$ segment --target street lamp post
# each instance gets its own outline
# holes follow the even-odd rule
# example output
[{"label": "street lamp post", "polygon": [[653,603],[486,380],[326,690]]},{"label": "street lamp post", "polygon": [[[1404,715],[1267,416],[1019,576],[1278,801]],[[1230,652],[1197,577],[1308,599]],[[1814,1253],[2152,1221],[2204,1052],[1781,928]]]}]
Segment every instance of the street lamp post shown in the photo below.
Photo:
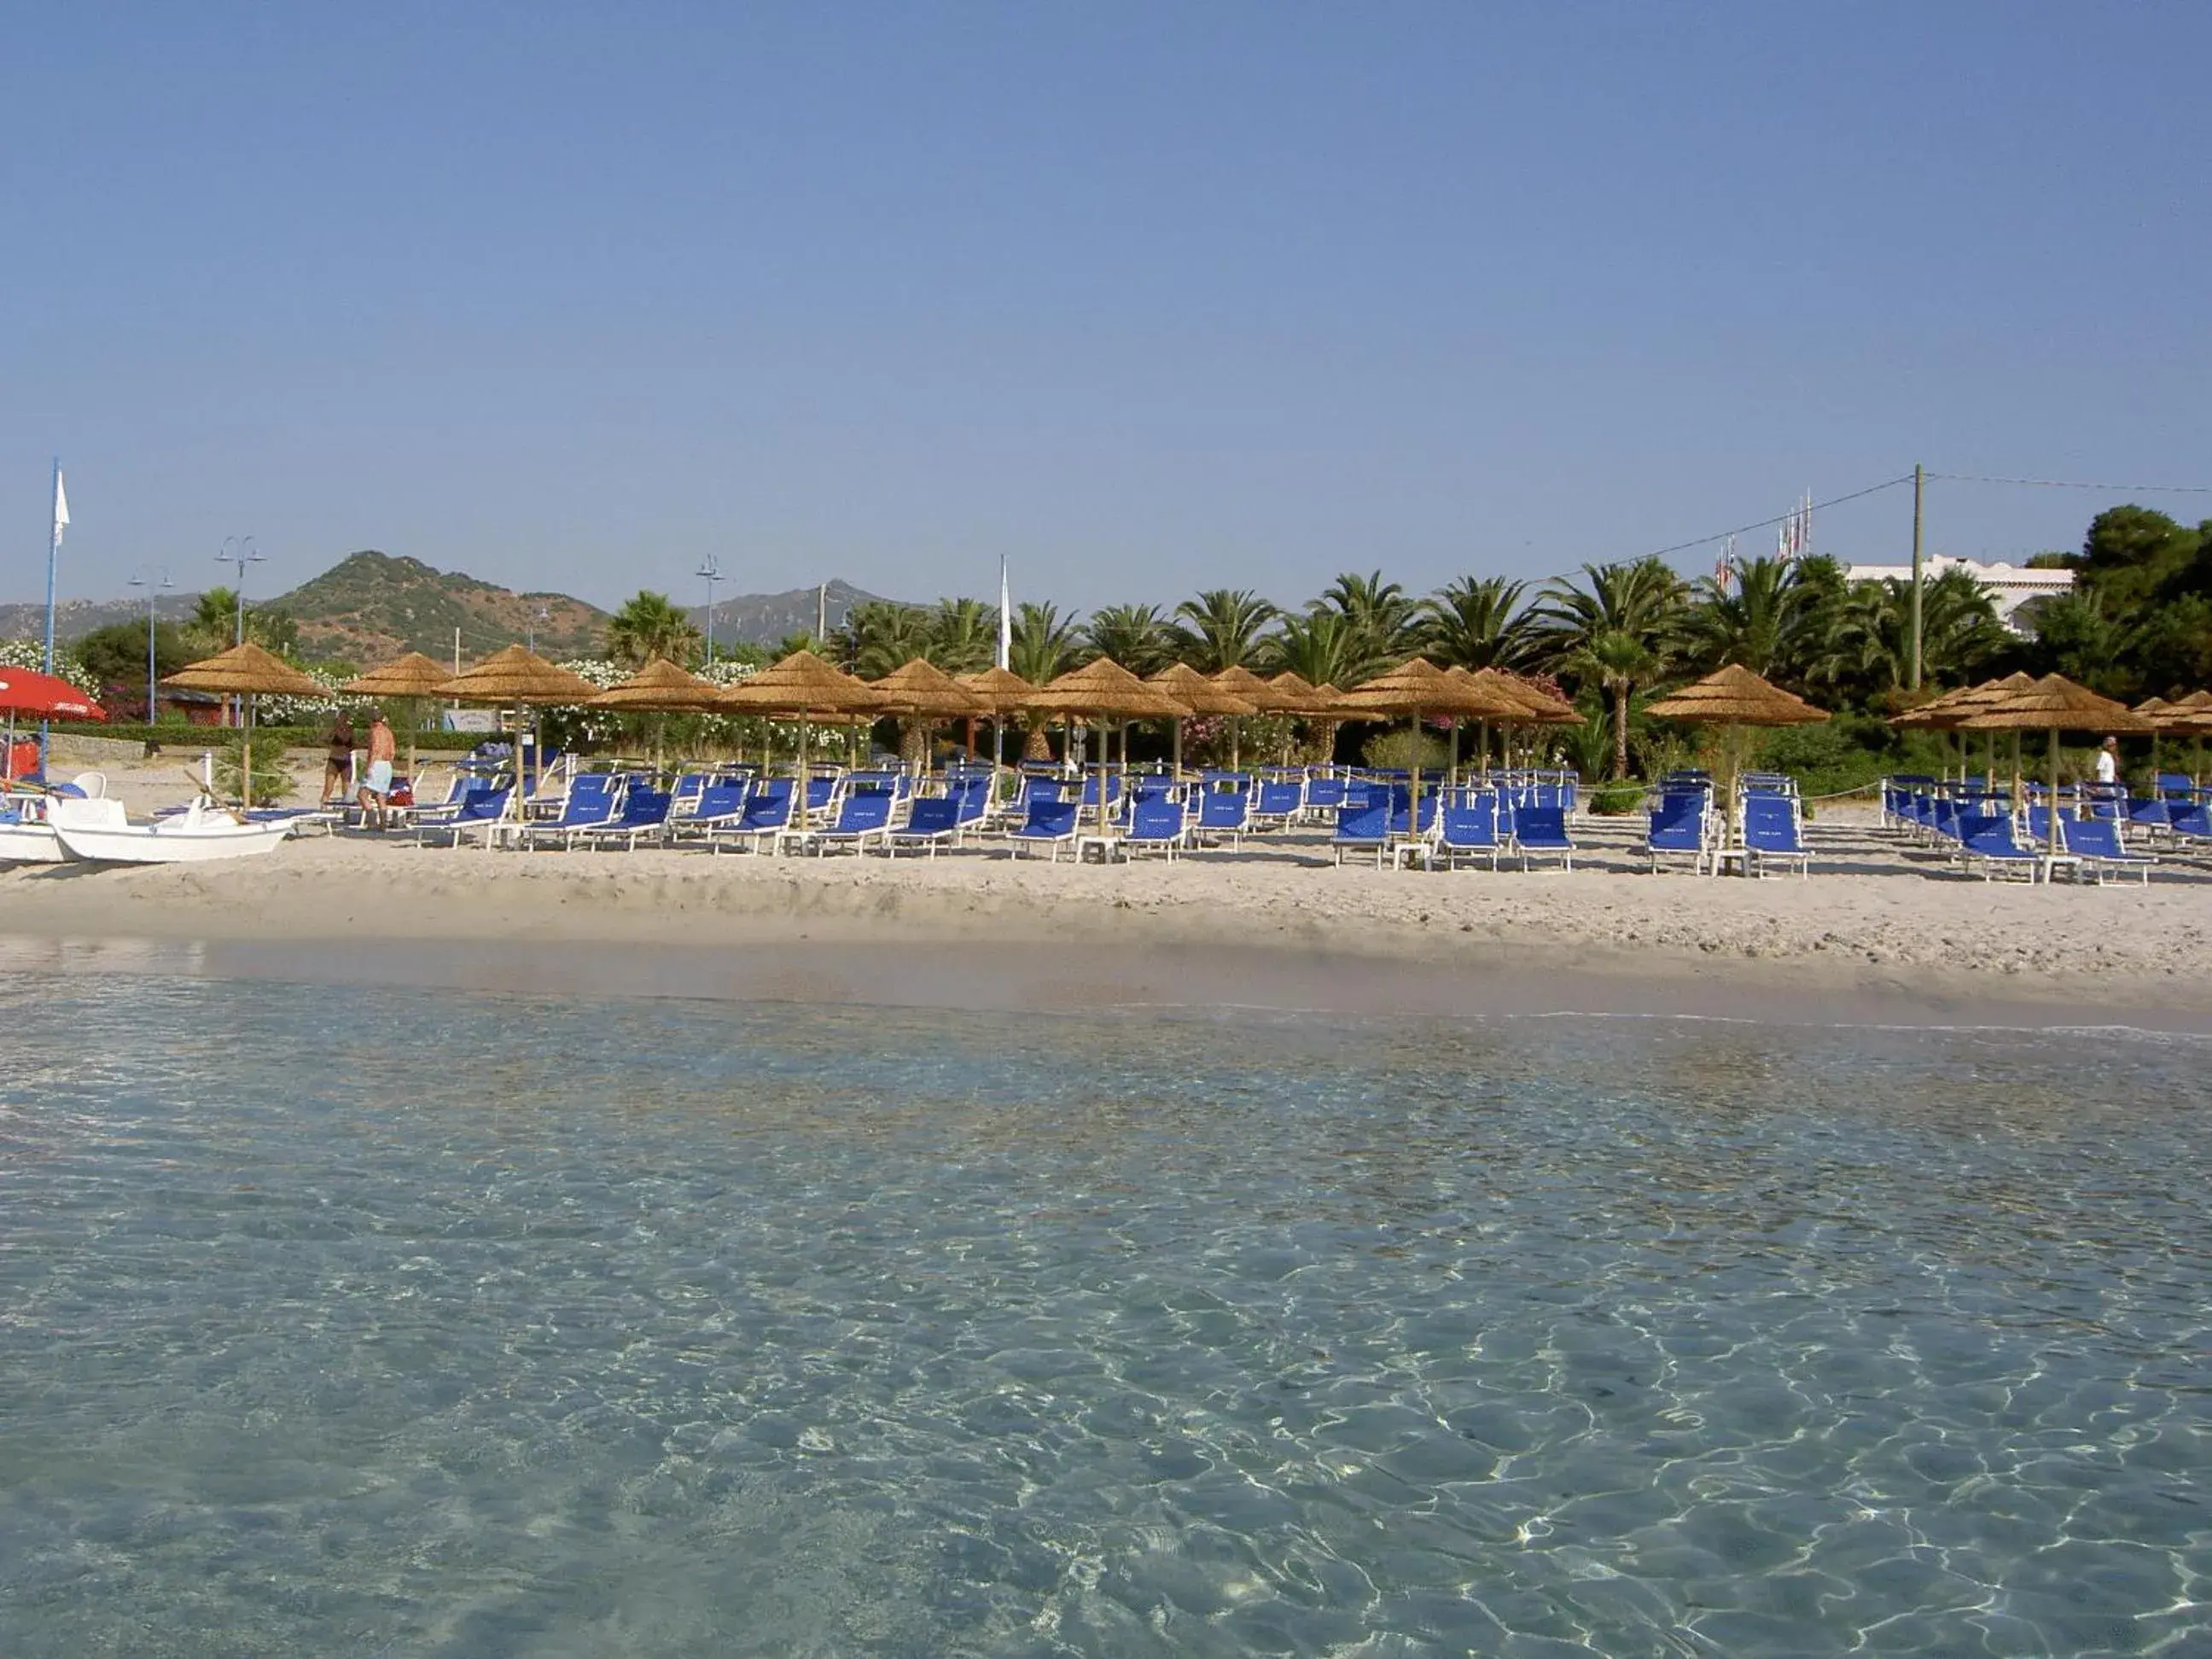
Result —
[{"label": "street lamp post", "polygon": [[158,592],[170,589],[172,583],[166,566],[157,569],[147,568],[128,580],[132,587],[145,586],[148,590],[147,678],[146,720],[149,727],[155,723],[157,714],[157,663],[156,641]]},{"label": "street lamp post", "polygon": [[714,663],[714,597],[715,586],[721,580],[717,556],[708,554],[695,574],[705,580],[707,591],[707,603],[705,613],[706,663],[710,669]]},{"label": "street lamp post", "polygon": [[[264,562],[255,544],[255,538],[250,535],[243,538],[227,538],[216,556],[218,562],[235,564],[237,571],[235,591],[236,616],[234,645],[244,644],[244,591],[248,564]],[[242,720],[243,703],[240,701],[233,703],[233,720],[234,725]]]}]

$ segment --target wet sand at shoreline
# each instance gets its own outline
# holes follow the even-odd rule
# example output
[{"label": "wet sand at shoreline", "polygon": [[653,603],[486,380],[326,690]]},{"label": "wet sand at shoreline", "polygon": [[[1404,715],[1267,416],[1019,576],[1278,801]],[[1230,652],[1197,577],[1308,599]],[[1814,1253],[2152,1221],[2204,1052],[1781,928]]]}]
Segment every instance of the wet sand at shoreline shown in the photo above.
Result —
[{"label": "wet sand at shoreline", "polygon": [[[1661,1012],[1972,1023],[1993,1007],[2038,1021],[2212,1026],[2212,873],[2180,870],[2142,887],[2024,886],[1956,878],[1864,824],[1826,819],[1812,831],[1820,854],[1810,881],[1641,873],[1633,823],[1595,821],[1577,830],[1589,848],[1575,870],[1429,872],[1329,864],[1325,840],[1314,834],[1129,866],[1016,860],[992,847],[930,859],[772,859],[685,850],[515,854],[431,849],[346,836],[291,842],[268,858],[185,868],[19,867],[0,873],[0,926],[10,959],[124,963],[133,949],[177,970],[323,980],[401,979],[520,991],[1033,1007],[1170,1005],[1435,1012]],[[176,967],[185,945],[199,948],[198,968]]]}]

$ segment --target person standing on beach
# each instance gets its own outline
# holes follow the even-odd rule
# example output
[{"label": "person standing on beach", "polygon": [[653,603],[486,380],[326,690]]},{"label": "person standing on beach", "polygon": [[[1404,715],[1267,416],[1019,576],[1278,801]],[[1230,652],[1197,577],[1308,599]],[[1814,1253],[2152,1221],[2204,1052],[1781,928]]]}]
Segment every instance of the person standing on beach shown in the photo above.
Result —
[{"label": "person standing on beach", "polygon": [[321,801],[325,806],[334,800],[343,800],[349,791],[356,735],[349,719],[342,710],[335,717],[327,740],[326,763],[321,793]]},{"label": "person standing on beach", "polygon": [[2106,736],[2103,740],[2095,757],[2095,778],[2099,785],[2115,785],[2118,781],[2118,744],[2116,736]]},{"label": "person standing on beach", "polygon": [[386,827],[386,802],[392,787],[397,739],[379,710],[374,710],[368,742],[368,763],[357,799],[362,811],[363,825],[381,831]]}]

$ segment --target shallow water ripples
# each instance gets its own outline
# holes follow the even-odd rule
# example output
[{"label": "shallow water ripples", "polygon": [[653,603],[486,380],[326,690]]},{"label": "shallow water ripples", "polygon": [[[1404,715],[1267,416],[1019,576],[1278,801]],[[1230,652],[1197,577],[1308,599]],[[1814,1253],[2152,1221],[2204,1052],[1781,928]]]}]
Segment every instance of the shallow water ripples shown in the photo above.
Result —
[{"label": "shallow water ripples", "polygon": [[[1452,1027],[1121,1019],[1093,1024],[843,1011],[557,1004],[352,993],[86,984],[6,1010],[18,1030],[87,1060],[15,1078],[0,1100],[0,1633],[7,1653],[728,1654],[2182,1653],[2207,1642],[2206,1192],[2201,1046],[2184,1041],[1535,1021]],[[388,1081],[394,1032],[422,1060]]]}]

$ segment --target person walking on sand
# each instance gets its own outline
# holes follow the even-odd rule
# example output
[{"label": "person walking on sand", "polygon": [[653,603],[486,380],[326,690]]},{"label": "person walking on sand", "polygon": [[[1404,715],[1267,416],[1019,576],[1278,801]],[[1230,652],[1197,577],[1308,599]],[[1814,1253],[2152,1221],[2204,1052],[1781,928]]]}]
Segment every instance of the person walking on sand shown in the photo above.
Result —
[{"label": "person walking on sand", "polygon": [[336,715],[326,741],[326,763],[321,793],[322,804],[326,806],[335,800],[343,800],[349,793],[356,735],[349,717],[342,711]]},{"label": "person walking on sand", "polygon": [[392,787],[396,750],[395,736],[379,709],[372,711],[368,743],[368,763],[357,798],[362,811],[363,826],[382,831],[386,826],[386,800]]}]

